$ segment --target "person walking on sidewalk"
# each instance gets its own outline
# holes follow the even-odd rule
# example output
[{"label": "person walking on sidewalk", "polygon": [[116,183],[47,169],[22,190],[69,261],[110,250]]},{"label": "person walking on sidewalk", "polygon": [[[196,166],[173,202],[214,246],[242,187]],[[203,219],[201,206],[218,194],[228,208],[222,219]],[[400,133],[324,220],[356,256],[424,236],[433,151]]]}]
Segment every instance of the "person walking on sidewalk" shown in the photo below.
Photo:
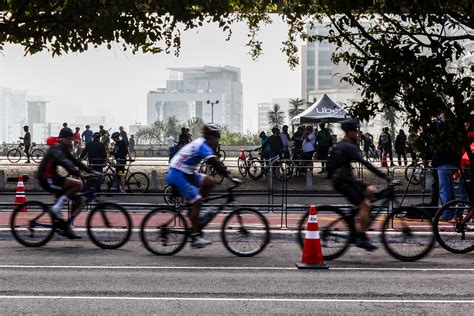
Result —
[{"label": "person walking on sidewalk", "polygon": [[404,129],[400,129],[399,133],[396,137],[395,142],[395,151],[397,155],[398,159],[398,165],[401,166],[401,157],[405,158],[404,159],[404,165],[407,166],[407,159],[406,152],[407,144],[406,146],[407,138],[407,137],[403,130]]},{"label": "person walking on sidewalk", "polygon": [[389,129],[390,128],[387,127],[383,128],[382,133],[379,138],[379,147],[381,150],[381,160],[384,161],[384,156],[385,158],[388,156],[390,160],[390,166],[392,167],[394,166],[393,159],[392,144],[392,140],[391,136],[389,132]]}]

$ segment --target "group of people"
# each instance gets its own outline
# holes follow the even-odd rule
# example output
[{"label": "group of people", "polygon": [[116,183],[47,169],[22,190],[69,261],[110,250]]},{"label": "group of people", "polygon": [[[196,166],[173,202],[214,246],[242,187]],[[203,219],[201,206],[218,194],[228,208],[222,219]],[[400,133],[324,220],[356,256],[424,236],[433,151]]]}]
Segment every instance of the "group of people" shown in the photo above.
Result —
[{"label": "group of people", "polygon": [[263,130],[259,135],[261,142],[261,150],[262,158],[267,160],[276,156],[287,159],[311,161],[316,154],[318,160],[323,160],[321,173],[325,172],[325,161],[328,157],[329,150],[334,143],[333,136],[330,130],[325,123],[319,123],[319,131],[314,129],[313,125],[299,126],[290,138],[287,125],[283,126],[281,131],[276,126],[272,130],[272,135],[268,136]]}]

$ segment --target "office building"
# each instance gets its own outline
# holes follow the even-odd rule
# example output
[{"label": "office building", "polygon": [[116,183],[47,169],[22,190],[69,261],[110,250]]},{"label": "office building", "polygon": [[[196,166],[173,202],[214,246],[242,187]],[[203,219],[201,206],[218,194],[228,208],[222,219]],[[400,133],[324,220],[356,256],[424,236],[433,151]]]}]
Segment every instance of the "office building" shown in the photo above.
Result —
[{"label": "office building", "polygon": [[26,99],[27,93],[26,91],[14,90],[10,88],[0,87],[0,141],[10,143],[16,143],[23,134],[23,126],[27,124],[27,112]]},{"label": "office building", "polygon": [[242,132],[243,108],[242,87],[240,69],[229,66],[205,66],[203,67],[177,68],[170,68],[170,78],[166,83],[166,89],[161,88],[154,91],[150,91],[147,96],[147,124],[151,125],[156,121],[165,121],[170,117],[174,116],[179,122],[184,123],[188,120],[197,117],[202,119],[206,122],[214,122],[222,126],[227,126],[232,132]]}]

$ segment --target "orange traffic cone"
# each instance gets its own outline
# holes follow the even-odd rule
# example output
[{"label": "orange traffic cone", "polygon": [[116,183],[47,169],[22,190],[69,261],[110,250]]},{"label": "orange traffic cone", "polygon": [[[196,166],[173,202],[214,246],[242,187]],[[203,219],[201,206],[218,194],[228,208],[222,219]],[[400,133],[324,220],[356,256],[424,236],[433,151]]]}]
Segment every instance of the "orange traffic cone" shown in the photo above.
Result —
[{"label": "orange traffic cone", "polygon": [[[26,197],[24,185],[22,176],[19,176],[17,186],[15,201],[15,208],[18,204],[19,205],[26,202]],[[26,207],[25,207],[20,210],[23,212],[27,212],[27,211]]]},{"label": "orange traffic cone", "polygon": [[319,234],[319,229],[318,225],[317,218],[316,206],[312,205],[310,208],[310,212],[308,217],[307,230],[305,238],[304,243],[303,253],[301,263],[297,263],[296,266],[300,269],[328,269],[329,267],[324,261],[322,253],[321,244]]}]

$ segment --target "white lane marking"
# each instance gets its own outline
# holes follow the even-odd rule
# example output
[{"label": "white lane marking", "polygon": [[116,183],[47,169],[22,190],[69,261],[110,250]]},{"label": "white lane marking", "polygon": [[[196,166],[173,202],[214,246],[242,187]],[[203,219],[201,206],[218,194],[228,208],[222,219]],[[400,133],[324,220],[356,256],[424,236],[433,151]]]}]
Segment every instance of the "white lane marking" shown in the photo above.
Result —
[{"label": "white lane marking", "polygon": [[361,303],[437,303],[446,304],[467,303],[474,304],[474,300],[412,300],[408,299],[404,300],[400,299],[392,299],[394,300],[386,299],[307,299],[275,298],[230,298],[224,297],[220,298],[212,297],[138,297],[116,296],[115,297],[109,296],[65,296],[0,296],[0,299],[54,299],[83,300],[126,300],[161,301],[169,301],[173,300],[184,301],[222,301],[269,302],[316,302]]},{"label": "white lane marking", "polygon": [[[295,270],[293,271],[299,270],[295,267],[249,267],[227,266],[220,267],[210,266],[111,266],[103,265],[105,266],[60,265],[0,265],[0,270],[3,269],[74,269],[97,270],[105,269],[126,270],[244,270]],[[414,271],[422,271],[445,272],[453,271],[470,272],[474,272],[474,268],[374,268],[352,267],[335,267],[328,270],[366,271]]]}]

